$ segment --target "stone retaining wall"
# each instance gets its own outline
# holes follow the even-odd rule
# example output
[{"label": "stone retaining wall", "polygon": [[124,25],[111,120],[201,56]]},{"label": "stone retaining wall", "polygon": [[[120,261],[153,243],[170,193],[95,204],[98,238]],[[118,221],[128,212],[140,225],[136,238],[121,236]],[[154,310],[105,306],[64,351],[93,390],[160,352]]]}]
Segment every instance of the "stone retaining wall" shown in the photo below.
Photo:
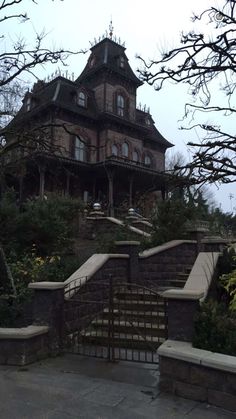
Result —
[{"label": "stone retaining wall", "polygon": [[169,242],[168,244],[161,246],[157,246],[160,250],[155,252],[155,249],[151,249],[140,254],[139,260],[139,264],[140,276],[142,277],[142,281],[146,281],[151,280],[151,281],[166,280],[172,279],[177,273],[182,273],[185,266],[193,267],[192,266],[197,256],[197,247],[195,241],[173,241],[173,244],[176,243],[173,247],[168,246]]},{"label": "stone retaining wall", "polygon": [[170,392],[178,396],[198,401],[206,402],[210,404],[236,412],[236,357],[219,354],[208,351],[192,348],[191,344],[186,342],[172,341],[168,340],[158,349],[160,366],[160,390]]},{"label": "stone retaining wall", "polygon": [[48,327],[42,326],[34,326],[32,325],[27,327],[21,328],[0,328],[0,365],[17,365],[21,366],[29,364],[37,361],[48,356],[49,355],[48,340]]}]

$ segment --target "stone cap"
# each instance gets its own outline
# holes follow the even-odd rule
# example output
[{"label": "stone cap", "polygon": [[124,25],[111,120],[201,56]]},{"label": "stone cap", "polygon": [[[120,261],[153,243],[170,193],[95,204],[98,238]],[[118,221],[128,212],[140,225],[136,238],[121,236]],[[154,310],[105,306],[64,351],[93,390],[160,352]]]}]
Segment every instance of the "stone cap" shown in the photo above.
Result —
[{"label": "stone cap", "polygon": [[236,374],[236,357],[213,352],[192,347],[192,344],[188,342],[177,341],[171,340],[167,340],[159,347],[157,352],[159,356],[163,356],[174,359],[178,359],[187,362],[200,365],[207,367],[230,372]]},{"label": "stone cap", "polygon": [[140,244],[140,242],[138,241],[115,241],[115,245],[119,246],[120,245],[135,246],[139,246]]},{"label": "stone cap", "polygon": [[139,257],[142,258],[147,258],[154,255],[162,252],[177,246],[187,243],[191,243],[196,244],[196,240],[173,240],[169,242],[168,242],[150,249],[145,250],[139,254]]},{"label": "stone cap", "polygon": [[28,288],[33,289],[52,290],[55,290],[64,288],[65,285],[64,282],[57,282],[41,281],[43,282],[38,282],[30,283],[28,284]]},{"label": "stone cap", "polygon": [[162,295],[164,298],[171,299],[191,300],[200,300],[204,295],[204,290],[195,290],[175,289],[170,289],[168,290],[163,292]]},{"label": "stone cap", "polygon": [[0,340],[3,339],[18,339],[16,340],[25,339],[29,339],[33,337],[48,333],[50,327],[44,326],[29,325],[29,326],[21,328],[0,328]]}]

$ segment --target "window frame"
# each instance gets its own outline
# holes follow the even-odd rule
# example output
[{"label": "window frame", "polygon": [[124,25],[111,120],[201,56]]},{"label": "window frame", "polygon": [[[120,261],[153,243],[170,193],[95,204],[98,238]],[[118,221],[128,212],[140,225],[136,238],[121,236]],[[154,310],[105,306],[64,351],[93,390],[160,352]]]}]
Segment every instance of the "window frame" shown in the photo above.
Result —
[{"label": "window frame", "polygon": [[125,140],[122,144],[121,149],[122,157],[127,158],[129,158],[129,145]]},{"label": "window frame", "polygon": [[150,155],[149,154],[145,154],[144,157],[143,162],[145,166],[151,168],[152,166],[152,159]]},{"label": "window frame", "polygon": [[77,135],[76,137],[75,135],[74,146],[74,159],[77,161],[86,162],[87,160],[86,149],[86,145],[84,141],[84,140],[81,139],[81,137]]},{"label": "window frame", "polygon": [[77,102],[78,106],[80,106],[84,108],[88,107],[87,106],[87,96],[85,92],[83,91],[79,91],[77,95]]},{"label": "window frame", "polygon": [[125,111],[125,99],[124,95],[120,94],[122,93],[117,93],[116,103],[117,111],[117,115],[123,117],[124,117]]},{"label": "window frame", "polygon": [[[111,149],[112,156],[118,156],[118,148],[117,144],[114,144],[113,142]],[[116,152],[114,152],[114,149],[116,149]]]}]

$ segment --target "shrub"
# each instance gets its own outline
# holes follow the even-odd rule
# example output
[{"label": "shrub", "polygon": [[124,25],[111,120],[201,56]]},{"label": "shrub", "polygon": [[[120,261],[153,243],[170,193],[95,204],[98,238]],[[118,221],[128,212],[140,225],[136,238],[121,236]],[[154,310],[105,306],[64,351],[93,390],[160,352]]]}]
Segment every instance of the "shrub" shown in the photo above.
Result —
[{"label": "shrub", "polygon": [[195,329],[193,341],[193,346],[203,349],[215,352],[236,356],[236,316],[229,313],[226,306],[210,300],[209,302],[203,303],[195,320]]}]

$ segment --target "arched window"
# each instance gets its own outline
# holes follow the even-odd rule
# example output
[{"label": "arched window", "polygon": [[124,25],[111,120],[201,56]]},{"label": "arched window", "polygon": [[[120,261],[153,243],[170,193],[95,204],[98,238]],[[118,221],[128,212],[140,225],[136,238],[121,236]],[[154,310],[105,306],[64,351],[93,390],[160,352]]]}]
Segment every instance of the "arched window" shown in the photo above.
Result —
[{"label": "arched window", "polygon": [[86,107],[86,96],[84,92],[80,91],[78,95],[78,104],[79,106]]},{"label": "arched window", "polygon": [[132,157],[133,161],[138,162],[139,162],[139,154],[135,149],[132,154]]},{"label": "arched window", "polygon": [[117,113],[118,115],[123,117],[124,115],[125,104],[125,100],[123,96],[120,94],[118,94],[117,97]]},{"label": "arched window", "polygon": [[127,143],[125,141],[122,145],[122,156],[125,157],[129,157],[129,147]]},{"label": "arched window", "polygon": [[79,161],[85,161],[86,159],[86,152],[84,140],[82,141],[79,136],[75,137],[75,141],[74,154],[75,159]]},{"label": "arched window", "polygon": [[112,147],[112,155],[117,156],[118,156],[118,149],[117,145],[113,144]]},{"label": "arched window", "polygon": [[149,167],[151,167],[151,159],[149,155],[145,155],[144,160],[144,164]]}]

